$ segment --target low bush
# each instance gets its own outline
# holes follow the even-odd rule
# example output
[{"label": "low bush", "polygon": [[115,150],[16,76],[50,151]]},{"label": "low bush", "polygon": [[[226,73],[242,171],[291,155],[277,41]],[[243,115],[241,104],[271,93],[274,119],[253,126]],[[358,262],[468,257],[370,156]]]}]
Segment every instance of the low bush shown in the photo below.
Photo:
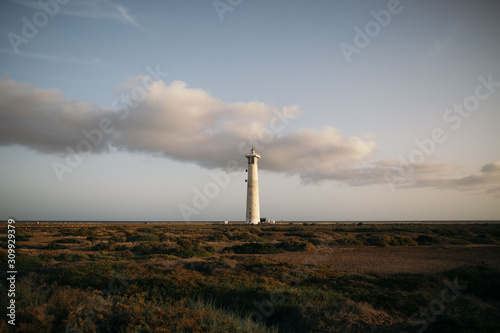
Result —
[{"label": "low bush", "polygon": [[85,261],[89,260],[89,256],[88,256],[84,254],[64,253],[54,258],[54,259],[58,261],[65,261],[72,262]]},{"label": "low bush", "polygon": [[229,247],[224,248],[223,252],[227,253],[228,252],[232,252],[236,254],[273,254],[280,253],[284,252],[284,249],[278,247],[272,244],[266,243],[246,243],[248,244],[237,245]]},{"label": "low bush", "polygon": [[412,237],[403,235],[396,235],[391,238],[390,245],[395,246],[417,246],[418,244]]},{"label": "low bush", "polygon": [[474,243],[481,244],[496,244],[498,243],[496,239],[491,235],[482,234],[478,234],[474,239]]},{"label": "low bush", "polygon": [[136,254],[142,255],[157,254],[164,254],[166,253],[168,249],[166,245],[162,243],[156,242],[146,242],[138,245],[132,248],[131,251]]},{"label": "low bush", "polygon": [[65,244],[66,243],[80,243],[81,241],[79,239],[75,238],[64,238],[60,239],[53,242]]},{"label": "low bush", "polygon": [[230,240],[222,233],[220,232],[217,233],[215,233],[210,236],[209,235],[208,241],[213,242],[226,242]]},{"label": "low bush", "polygon": [[101,242],[91,247],[91,250],[96,251],[114,251],[116,247],[116,244],[113,242]]},{"label": "low bush", "polygon": [[51,262],[55,261],[56,255],[49,253],[42,253],[38,255],[38,257],[41,261],[46,262]]},{"label": "low bush", "polygon": [[78,229],[70,228],[63,228],[59,230],[59,236],[83,236],[85,237],[96,236],[98,232],[96,227],[83,227]]},{"label": "low bush", "polygon": [[442,237],[429,235],[420,235],[414,240],[420,245],[440,245],[444,244]]},{"label": "low bush", "polygon": [[143,255],[160,254],[164,254],[171,255],[183,258],[200,257],[204,257],[213,255],[216,251],[214,247],[207,245],[203,246],[202,241],[195,239],[181,239],[177,241],[177,245],[173,246],[158,242],[150,242],[142,243],[134,247],[131,251],[137,254]]},{"label": "low bush", "polygon": [[118,251],[124,251],[128,250],[128,247],[126,245],[120,244],[121,245],[116,245],[115,249],[113,250]]},{"label": "low bush", "polygon": [[202,246],[203,242],[197,239],[181,239],[177,241],[177,246],[168,250],[166,254],[174,255],[182,258],[201,257],[205,257],[213,255],[216,251],[213,246]]},{"label": "low bush", "polygon": [[124,242],[126,241],[126,237],[125,237],[121,235],[113,234],[115,235],[113,235],[107,239],[109,240],[107,241],[119,243]]},{"label": "low bush", "polygon": [[479,318],[471,315],[459,316],[443,315],[436,318],[436,320],[430,323],[425,332],[432,333],[481,333],[500,332],[500,322],[497,320],[489,318]]},{"label": "low bush", "polygon": [[369,235],[364,235],[360,238],[364,244],[364,245],[371,246],[377,246],[386,247],[390,246],[389,242],[391,241],[391,237],[387,235],[383,234],[367,234]]},{"label": "low bush", "polygon": [[282,242],[277,245],[277,247],[282,249],[286,251],[297,252],[310,251],[314,251],[316,247],[312,244],[308,242],[303,242],[291,240],[283,240]]},{"label": "low bush", "polygon": [[33,236],[29,234],[25,234],[17,233],[16,236],[16,242],[26,241],[30,241],[28,240]]},{"label": "low bush", "polygon": [[140,227],[142,228],[137,228],[135,232],[138,233],[155,234],[159,232],[159,229],[158,229],[151,227]]},{"label": "low bush", "polygon": [[[34,266],[41,265],[43,261],[39,256],[32,256],[16,254],[16,258],[15,267],[18,268],[30,268],[28,267]],[[7,267],[8,260],[8,256],[7,253],[1,252],[0,253],[0,265],[3,267]],[[2,288],[2,284],[3,282],[4,281],[0,282],[0,288]]]},{"label": "low bush", "polygon": [[348,237],[341,238],[336,240],[338,244],[342,245],[353,246],[362,246],[364,245],[364,241],[361,238],[357,237],[348,236]]},{"label": "low bush", "polygon": [[50,250],[54,250],[65,249],[68,247],[66,246],[61,244],[54,241],[54,242],[49,243],[48,245],[43,248],[43,249]]},{"label": "low bush", "polygon": [[447,271],[442,274],[451,280],[458,279],[458,283],[467,287],[464,292],[468,293],[472,293],[477,296],[487,299],[490,299],[500,301],[500,268],[484,264],[472,266],[466,266]]},{"label": "low bush", "polygon": [[[424,244],[451,244],[455,242],[489,242],[498,238],[500,225],[437,226],[415,225],[358,225],[347,224],[325,225],[286,225],[258,226],[262,232],[249,226],[175,225],[168,228],[149,227],[141,233],[135,226],[125,226],[120,230],[96,229],[92,239],[97,242],[96,252],[60,251],[38,251],[38,256],[17,255],[15,265],[22,268],[16,282],[16,329],[23,332],[62,332],[66,331],[99,332],[152,332],[156,331],[211,332],[408,332],[419,330],[409,318],[427,318],[446,284],[445,279],[465,287],[452,303],[445,304],[446,309],[432,321],[428,320],[427,332],[499,332],[497,315],[500,309],[500,267],[484,265],[467,266],[436,274],[366,274],[341,272],[337,267],[315,263],[314,256],[287,254],[293,260],[280,260],[274,256],[254,255],[287,251],[303,251],[315,241],[332,246],[342,243],[347,245],[402,246]],[[224,241],[224,237],[256,239],[269,238],[274,242],[253,242],[225,248],[222,252],[235,254],[221,255],[204,240]],[[147,234],[146,239],[168,238],[169,242],[145,241],[132,245],[122,243],[124,233],[129,238]],[[0,253],[1,267],[7,266],[7,253]],[[64,238],[73,238],[72,232],[91,228],[70,229]],[[10,325],[0,320],[0,331],[7,331]],[[53,238],[59,227],[47,228]],[[212,256],[204,259],[183,259],[181,258]],[[64,243],[52,242],[53,246],[64,246]],[[0,298],[0,303],[5,303],[5,292]],[[26,246],[40,245],[27,241]],[[6,279],[0,285],[5,291]],[[58,260],[57,265],[46,264]],[[448,291],[446,297],[456,295]]]},{"label": "low bush", "polygon": [[160,240],[158,236],[157,235],[149,234],[132,234],[134,235],[127,236],[126,241],[129,242],[159,242]]}]

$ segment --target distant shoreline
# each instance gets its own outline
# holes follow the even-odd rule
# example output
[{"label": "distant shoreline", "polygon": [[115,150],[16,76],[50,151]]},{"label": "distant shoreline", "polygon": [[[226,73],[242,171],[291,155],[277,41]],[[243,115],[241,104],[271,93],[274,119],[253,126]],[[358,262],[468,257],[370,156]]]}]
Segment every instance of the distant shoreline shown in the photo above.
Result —
[{"label": "distant shoreline", "polygon": [[[302,221],[296,220],[298,221],[283,221],[283,224],[333,224],[402,224],[485,224],[483,223],[493,224],[500,223],[500,220],[459,220],[455,221],[445,220],[430,220],[394,221]],[[41,224],[224,224],[225,221],[191,221],[187,222],[181,221],[107,221],[88,221],[74,220],[76,221],[66,220],[16,220],[16,223],[25,223],[27,224],[32,223],[36,224],[38,222]],[[246,224],[242,221],[228,221],[228,224]],[[262,225],[269,225],[267,222]],[[276,224],[281,224],[278,220]]]}]

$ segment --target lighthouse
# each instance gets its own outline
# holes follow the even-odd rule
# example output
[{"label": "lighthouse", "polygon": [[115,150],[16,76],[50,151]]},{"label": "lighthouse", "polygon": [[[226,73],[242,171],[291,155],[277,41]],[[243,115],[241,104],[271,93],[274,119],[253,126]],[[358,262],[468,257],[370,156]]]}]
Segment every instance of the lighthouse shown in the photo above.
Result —
[{"label": "lighthouse", "polygon": [[247,188],[246,220],[246,224],[258,224],[260,221],[259,191],[258,182],[258,158],[260,158],[260,155],[255,153],[255,151],[252,147],[250,154],[245,155],[248,161],[248,166],[247,173],[248,171]]}]

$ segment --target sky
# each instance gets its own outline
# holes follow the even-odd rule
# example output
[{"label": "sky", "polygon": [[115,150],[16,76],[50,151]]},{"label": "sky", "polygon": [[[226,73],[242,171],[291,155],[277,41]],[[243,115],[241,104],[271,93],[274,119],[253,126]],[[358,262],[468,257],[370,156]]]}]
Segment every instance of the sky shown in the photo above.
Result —
[{"label": "sky", "polygon": [[259,155],[260,216],[285,221],[342,221],[499,220],[500,212],[500,3],[495,0],[385,1],[223,0],[207,1],[7,0],[0,2],[0,218],[26,220],[159,221],[245,221],[247,154],[253,146]]}]

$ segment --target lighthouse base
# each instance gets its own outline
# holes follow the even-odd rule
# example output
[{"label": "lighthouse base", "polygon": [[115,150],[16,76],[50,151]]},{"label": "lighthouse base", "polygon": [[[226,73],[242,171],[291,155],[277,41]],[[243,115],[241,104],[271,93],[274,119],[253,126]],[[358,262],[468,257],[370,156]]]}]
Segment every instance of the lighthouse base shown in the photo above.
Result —
[{"label": "lighthouse base", "polygon": [[260,219],[247,219],[246,222],[247,224],[256,225],[260,223]]}]

